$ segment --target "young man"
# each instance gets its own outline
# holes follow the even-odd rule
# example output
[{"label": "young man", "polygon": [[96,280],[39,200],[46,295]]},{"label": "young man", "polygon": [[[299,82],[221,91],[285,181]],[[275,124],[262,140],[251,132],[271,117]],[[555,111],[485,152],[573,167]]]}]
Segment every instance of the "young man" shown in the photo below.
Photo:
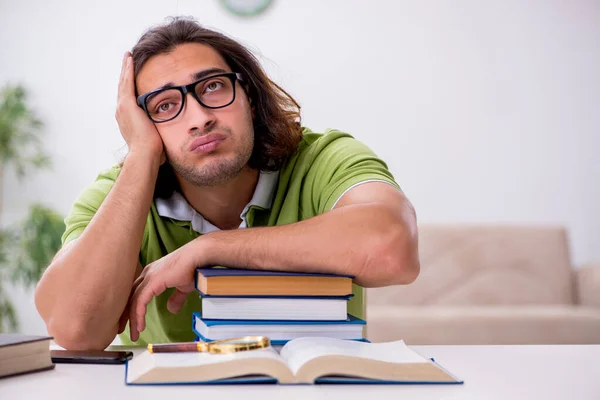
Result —
[{"label": "young man", "polygon": [[223,35],[201,27],[192,20],[179,18],[145,33],[123,61],[116,118],[130,152],[123,163],[99,175],[96,181],[81,193],[66,220],[63,246],[39,282],[35,295],[36,307],[57,343],[69,349],[103,349],[120,333],[123,342],[140,344],[192,340],[191,313],[201,309],[200,299],[194,292],[194,269],[198,266],[222,265],[231,267],[350,274],[356,276],[349,312],[363,318],[364,308],[363,288],[414,282],[419,272],[415,213],[384,164],[368,148],[347,134],[332,130],[320,135],[300,126],[299,106],[287,93],[267,78],[256,59],[243,46]]}]

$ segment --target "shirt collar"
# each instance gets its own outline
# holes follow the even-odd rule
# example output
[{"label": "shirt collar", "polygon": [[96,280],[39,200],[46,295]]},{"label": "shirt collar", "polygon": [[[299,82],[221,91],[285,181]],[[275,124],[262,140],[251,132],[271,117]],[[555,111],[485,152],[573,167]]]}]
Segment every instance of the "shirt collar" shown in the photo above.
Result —
[{"label": "shirt collar", "polygon": [[[160,216],[182,221],[189,221],[192,225],[192,229],[201,234],[209,233],[220,229],[208,221],[192,207],[181,193],[175,191],[169,199],[155,198],[155,203],[157,211]],[[267,210],[271,208],[277,185],[279,175],[279,171],[273,172],[266,172],[260,171],[258,181],[254,193],[250,201],[245,207],[240,215],[242,221],[240,228],[247,227],[246,215],[252,206]]]}]

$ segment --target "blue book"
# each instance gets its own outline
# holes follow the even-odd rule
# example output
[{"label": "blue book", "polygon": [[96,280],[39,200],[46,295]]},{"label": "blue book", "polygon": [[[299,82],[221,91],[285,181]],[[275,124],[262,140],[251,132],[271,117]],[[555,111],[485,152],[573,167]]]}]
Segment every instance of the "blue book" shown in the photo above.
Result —
[{"label": "blue book", "polygon": [[129,385],[235,384],[277,383],[282,384],[459,384],[463,382],[431,359],[422,356],[405,345],[403,341],[383,343],[368,343],[330,338],[307,337],[291,340],[278,351],[272,347],[227,354],[195,353],[153,353],[145,352],[128,361],[125,370],[125,382]]},{"label": "blue book", "polygon": [[[273,346],[277,346],[277,348],[279,348],[287,343],[292,340],[270,340],[270,344]],[[205,343],[215,342],[217,341],[211,340],[210,340],[201,336],[200,335],[199,337],[197,332],[193,332],[197,335],[194,339],[194,342],[207,342]],[[364,338],[360,338],[362,339],[343,339],[346,340],[350,340],[368,343],[371,343],[368,339]]]},{"label": "blue book", "polygon": [[317,273],[288,272],[280,271],[270,271],[214,267],[212,268],[197,268],[195,275],[195,288],[205,296],[339,296],[348,296],[352,294],[352,281],[354,277],[350,275],[341,275]]},{"label": "blue book", "polygon": [[264,320],[226,320],[206,319],[202,317],[202,313],[197,312],[192,314],[192,326],[194,333],[204,341],[224,340],[246,336],[266,336],[275,344],[283,343],[301,337],[325,337],[349,340],[363,339],[363,328],[366,322],[347,313],[347,319],[340,321],[316,321]]}]

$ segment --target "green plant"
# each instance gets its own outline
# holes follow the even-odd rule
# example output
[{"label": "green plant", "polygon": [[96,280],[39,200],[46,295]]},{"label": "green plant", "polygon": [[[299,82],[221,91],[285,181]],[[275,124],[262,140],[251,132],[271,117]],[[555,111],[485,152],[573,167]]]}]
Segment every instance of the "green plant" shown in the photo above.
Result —
[{"label": "green plant", "polygon": [[12,265],[12,273],[11,278],[13,282],[20,283],[27,288],[35,287],[45,269],[49,264],[61,245],[61,236],[65,229],[65,225],[62,216],[53,210],[41,204],[35,203],[29,207],[29,214],[17,228],[12,230],[10,236],[12,244],[11,248],[15,249],[10,258]]},{"label": "green plant", "polygon": [[[13,306],[5,292],[4,286],[2,284],[2,272],[0,269],[0,333],[1,333],[7,330],[17,330],[18,324],[15,311]],[[7,248],[8,234],[4,232],[0,231],[0,266],[5,264],[7,260],[7,256],[5,250]]]},{"label": "green plant", "polygon": [[[46,206],[34,203],[30,207],[27,217],[20,223],[15,226],[0,230],[0,332],[18,330],[18,322],[15,311],[3,284],[8,280],[30,288],[35,285],[59,248],[61,235],[64,230],[64,224],[60,215]],[[0,217],[2,212],[3,184],[3,173],[7,167],[12,167],[20,180],[36,169],[47,168],[51,165],[49,156],[44,151],[41,135],[43,124],[28,105],[26,89],[21,85],[6,85],[0,93]]]}]

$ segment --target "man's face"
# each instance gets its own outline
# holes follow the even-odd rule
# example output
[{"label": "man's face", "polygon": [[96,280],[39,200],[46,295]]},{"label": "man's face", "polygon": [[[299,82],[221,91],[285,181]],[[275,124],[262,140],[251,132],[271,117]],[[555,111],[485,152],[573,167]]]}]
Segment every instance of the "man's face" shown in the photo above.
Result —
[{"label": "man's face", "polygon": [[[247,96],[240,83],[235,81],[235,102],[223,108],[215,109],[204,108],[190,94],[186,94],[183,110],[174,120],[155,124],[163,142],[167,160],[179,176],[197,186],[212,186],[219,185],[236,176],[244,169],[253,151],[254,139],[251,108]],[[149,59],[139,72],[136,81],[138,93],[143,94],[165,86],[177,86],[189,84],[196,81],[200,73],[210,70],[215,70],[209,76],[232,71],[219,53],[209,46],[197,43],[181,44],[168,54],[160,54]]]}]

